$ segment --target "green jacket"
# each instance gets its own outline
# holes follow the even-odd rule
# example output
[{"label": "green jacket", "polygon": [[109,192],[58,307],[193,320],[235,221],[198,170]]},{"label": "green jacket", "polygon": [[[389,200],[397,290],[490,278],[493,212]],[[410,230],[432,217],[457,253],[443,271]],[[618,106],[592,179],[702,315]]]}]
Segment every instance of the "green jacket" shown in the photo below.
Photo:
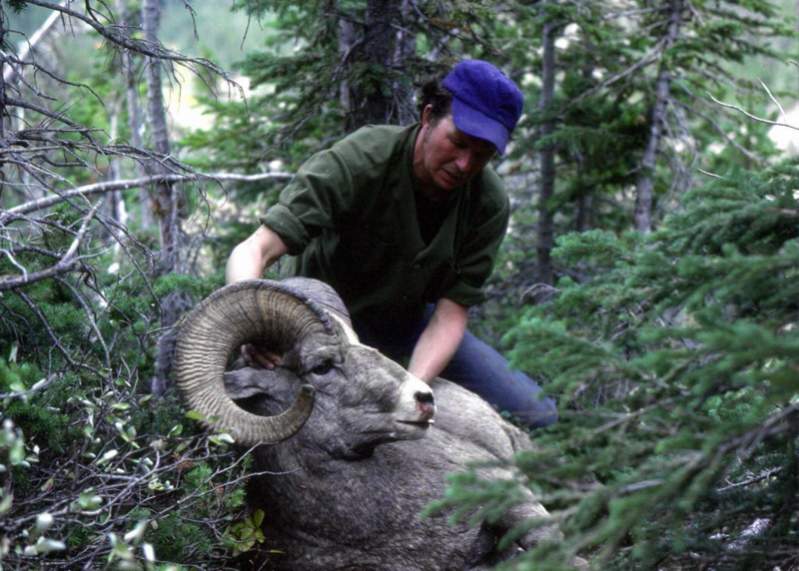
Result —
[{"label": "green jacket", "polygon": [[355,318],[379,315],[388,320],[411,320],[419,317],[426,303],[446,298],[468,307],[483,300],[482,286],[490,274],[508,223],[509,202],[498,175],[489,167],[463,188],[453,191],[447,203],[441,206],[449,209],[437,234],[427,243],[423,240],[417,218],[412,159],[418,125],[408,127],[372,126],[362,128],[309,159],[282,192],[278,201],[260,220],[281,237],[294,258],[293,274],[321,279],[335,288]]}]

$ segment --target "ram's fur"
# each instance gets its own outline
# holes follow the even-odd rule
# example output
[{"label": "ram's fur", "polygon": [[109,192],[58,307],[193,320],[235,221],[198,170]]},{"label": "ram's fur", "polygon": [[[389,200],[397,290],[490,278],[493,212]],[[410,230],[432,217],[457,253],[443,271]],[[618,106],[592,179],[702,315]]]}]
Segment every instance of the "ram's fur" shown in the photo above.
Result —
[{"label": "ram's fur", "polygon": [[[228,398],[247,411],[244,422],[263,417],[271,421],[284,410],[302,410],[289,429],[276,428],[275,436],[254,450],[254,469],[265,474],[253,479],[249,488],[250,502],[266,511],[264,553],[270,553],[270,568],[301,570],[368,569],[391,571],[484,569],[519,549],[559,534],[551,523],[527,533],[514,548],[500,553],[496,547],[499,536],[529,518],[549,518],[546,509],[522,486],[524,498],[498,521],[474,526],[449,524],[446,513],[422,518],[422,510],[445,493],[446,475],[463,469],[473,462],[498,461],[493,468],[482,468],[482,476],[510,479],[515,474],[501,463],[517,452],[530,447],[529,437],[505,421],[480,397],[446,380],[436,380],[432,385],[436,406],[434,419],[432,396],[427,386],[375,350],[359,344],[348,324],[345,309],[329,289],[307,280],[293,282],[288,289],[299,303],[288,314],[293,314],[310,304],[311,319],[287,343],[258,328],[257,338],[268,341],[284,355],[283,365],[271,370],[245,367],[225,374],[223,384]],[[195,343],[197,338],[189,334],[178,343],[180,380],[193,367],[204,366],[180,357],[181,341]],[[246,444],[254,444],[247,430],[225,425]],[[313,329],[312,320],[323,320],[325,327]],[[192,378],[187,391],[196,390],[198,381]],[[271,319],[285,319],[287,314],[274,315]]]}]

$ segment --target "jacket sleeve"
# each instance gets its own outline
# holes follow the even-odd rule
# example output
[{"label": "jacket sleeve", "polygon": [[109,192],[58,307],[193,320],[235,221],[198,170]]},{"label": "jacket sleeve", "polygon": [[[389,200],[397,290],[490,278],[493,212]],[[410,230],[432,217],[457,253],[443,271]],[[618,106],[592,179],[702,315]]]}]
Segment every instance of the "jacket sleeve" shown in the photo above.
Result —
[{"label": "jacket sleeve", "polygon": [[497,176],[492,172],[489,181],[492,186],[492,192],[486,194],[488,199],[482,204],[473,220],[468,225],[468,230],[455,255],[454,266],[456,280],[441,296],[465,306],[472,306],[484,301],[485,296],[482,288],[492,272],[500,246],[507,230],[510,212],[509,201]]},{"label": "jacket sleeve", "polygon": [[312,239],[320,234],[323,229],[336,227],[338,223],[352,208],[355,190],[358,186],[352,174],[353,170],[347,159],[347,153],[335,147],[317,153],[302,165],[296,175],[281,193],[278,203],[272,206],[261,219],[262,223],[278,234],[287,246],[289,254],[294,255],[301,253]]}]

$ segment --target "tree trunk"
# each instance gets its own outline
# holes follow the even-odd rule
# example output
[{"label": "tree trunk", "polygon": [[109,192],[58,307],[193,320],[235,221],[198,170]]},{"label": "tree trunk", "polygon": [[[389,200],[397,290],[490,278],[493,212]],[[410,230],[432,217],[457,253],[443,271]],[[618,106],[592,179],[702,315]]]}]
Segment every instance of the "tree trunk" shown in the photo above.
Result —
[{"label": "tree trunk", "polygon": [[[656,163],[670,96],[670,72],[665,64],[661,63],[656,84],[655,101],[652,110],[650,135],[641,161],[640,172],[636,186],[636,198],[634,218],[636,229],[644,234],[652,230],[652,217],[654,178]],[[663,53],[667,52],[676,40],[679,34],[683,7],[683,0],[668,0],[669,20]]]},{"label": "tree trunk", "polygon": [[[162,334],[158,339],[155,374],[150,381],[150,391],[157,395],[163,394],[169,386],[174,357],[175,339],[177,330],[174,326],[182,314],[191,304],[187,303],[188,295],[176,289],[160,299],[160,321]],[[175,184],[164,181],[155,185],[155,198],[156,214],[159,220],[161,243],[161,254],[158,271],[161,275],[180,272],[179,250],[181,233],[177,190]],[[171,154],[164,106],[161,77],[161,66],[158,60],[149,57],[147,64],[148,113],[154,149],[160,157],[167,157]],[[158,43],[157,35],[160,19],[160,9],[159,0],[144,0],[142,6],[142,24],[145,40],[153,44]],[[153,174],[166,174],[166,168],[160,163],[152,160],[149,169]]]},{"label": "tree trunk", "polygon": [[[136,148],[143,148],[141,135],[142,125],[142,118],[135,74],[133,58],[129,50],[122,49],[122,65],[126,83],[126,98],[128,114],[128,124],[131,135],[131,145]],[[139,191],[139,207],[140,225],[143,230],[151,228],[154,224],[152,204],[153,200],[147,187],[141,187]],[[139,164],[140,176],[151,176],[149,164],[144,162]]]},{"label": "tree trunk", "polygon": [[[114,221],[123,226],[127,225],[127,215],[121,191],[117,190],[110,193],[109,198],[110,200],[106,203],[110,216]],[[115,101],[113,105],[110,120],[109,132],[111,140],[116,141],[119,136],[119,116],[121,105],[119,101]],[[109,180],[118,181],[122,179],[121,164],[120,156],[112,156],[109,161]]]},{"label": "tree trunk", "polygon": [[592,227],[593,211],[593,195],[588,189],[583,188],[577,200],[577,209],[575,219],[575,231],[580,232],[584,232],[588,230]]},{"label": "tree trunk", "polygon": [[[345,69],[349,68],[349,58],[358,41],[356,30],[352,20],[341,15],[338,19],[338,50],[341,67]],[[339,102],[345,114],[345,128],[347,127],[352,107],[352,101],[350,81],[345,77],[339,82]]]},{"label": "tree trunk", "polygon": [[[400,27],[395,30],[396,38],[396,43],[393,61],[395,70],[403,70],[416,53],[416,34],[410,31],[410,23],[412,6],[410,0],[403,0],[400,9]],[[404,76],[396,73],[392,92],[396,98],[397,116],[397,122],[401,125],[412,124],[416,119],[417,115],[414,103],[413,90],[411,85],[403,83]]]},{"label": "tree trunk", "polygon": [[[6,70],[5,51],[3,48],[0,52],[0,141],[5,145],[5,125],[7,113],[5,86],[5,76]],[[0,5],[0,48],[6,46],[6,19],[5,12],[2,5]],[[0,207],[2,207],[5,187],[5,162],[0,160]]]},{"label": "tree trunk", "polygon": [[[0,77],[0,141],[5,141],[5,123],[7,115],[6,94],[6,78],[7,66],[5,53],[5,49],[0,49]],[[6,43],[6,18],[5,11],[0,4],[0,48],[4,48]],[[0,197],[3,189],[0,186]]]},{"label": "tree trunk", "polygon": [[[179,265],[179,248],[180,224],[177,191],[175,185],[170,183],[158,183],[155,188],[155,213],[159,219],[161,255],[159,273],[166,274],[177,270]],[[171,154],[163,99],[161,75],[161,64],[156,58],[148,58],[146,72],[148,92],[148,116],[154,150],[160,157],[167,157]],[[153,44],[158,43],[157,33],[160,23],[160,5],[158,0],[144,0],[142,4],[142,25],[145,40]],[[159,162],[153,161],[151,164],[152,174],[166,173],[165,167]]]},{"label": "tree trunk", "polygon": [[[142,129],[142,115],[138,92],[138,84],[135,72],[134,61],[130,50],[124,48],[120,50],[121,56],[121,66],[126,88],[126,100],[131,147],[143,148],[141,133]],[[143,186],[138,190],[139,196],[139,221],[141,229],[146,231],[154,225],[152,201],[148,188]],[[128,0],[117,0],[116,5],[120,20],[122,25],[127,27],[131,25],[131,16],[128,5]],[[152,176],[148,165],[145,161],[138,166],[140,176]]]},{"label": "tree trunk", "polygon": [[[549,143],[542,150],[540,156],[540,165],[541,171],[538,210],[539,214],[537,256],[538,260],[538,281],[552,286],[554,279],[551,258],[551,254],[554,238],[554,228],[553,215],[550,204],[551,199],[554,193],[555,177],[555,149],[553,144]],[[551,106],[554,96],[555,74],[555,26],[553,22],[548,22],[544,24],[543,35],[543,51],[542,84],[539,107],[544,116],[551,113]],[[554,121],[547,117],[542,123],[540,129],[540,137],[546,137],[554,133]]]},{"label": "tree trunk", "polygon": [[341,99],[349,101],[345,123],[346,129],[350,131],[367,124],[399,123],[413,117],[412,104],[412,86],[403,81],[403,71],[406,59],[412,54],[409,47],[416,39],[403,26],[404,15],[409,14],[410,6],[407,0],[400,2],[393,0],[367,0],[364,35],[356,40],[351,35],[350,23],[340,26],[340,52],[342,47],[350,53],[344,67],[350,71],[347,96]]}]

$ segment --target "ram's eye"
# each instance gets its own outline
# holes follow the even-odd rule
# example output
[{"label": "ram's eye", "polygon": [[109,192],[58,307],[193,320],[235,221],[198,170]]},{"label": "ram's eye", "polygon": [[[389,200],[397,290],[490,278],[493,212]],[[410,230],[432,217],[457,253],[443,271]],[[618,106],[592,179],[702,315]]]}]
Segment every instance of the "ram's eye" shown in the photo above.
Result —
[{"label": "ram's eye", "polygon": [[311,369],[311,373],[318,375],[325,375],[333,369],[333,361],[327,360],[317,365]]}]

